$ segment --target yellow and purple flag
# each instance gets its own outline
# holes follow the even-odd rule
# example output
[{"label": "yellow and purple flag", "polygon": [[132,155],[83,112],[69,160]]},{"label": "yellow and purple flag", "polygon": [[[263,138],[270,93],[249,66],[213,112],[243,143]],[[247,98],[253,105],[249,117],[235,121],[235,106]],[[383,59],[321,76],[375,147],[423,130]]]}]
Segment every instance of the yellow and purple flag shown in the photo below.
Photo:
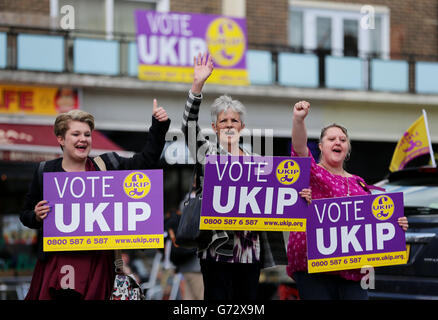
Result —
[{"label": "yellow and purple flag", "polygon": [[402,170],[408,162],[417,157],[423,155],[430,153],[431,157],[432,166],[436,167],[435,161],[430,140],[430,139],[427,121],[427,116],[425,110],[423,110],[423,114],[406,130],[402,137],[398,142],[391,161],[389,169],[392,172]]}]

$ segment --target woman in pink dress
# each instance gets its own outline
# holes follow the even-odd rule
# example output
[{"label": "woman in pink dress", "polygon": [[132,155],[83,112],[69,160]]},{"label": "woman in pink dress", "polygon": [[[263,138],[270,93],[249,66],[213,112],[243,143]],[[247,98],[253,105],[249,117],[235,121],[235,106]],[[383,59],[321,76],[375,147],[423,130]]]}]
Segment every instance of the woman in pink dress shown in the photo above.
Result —
[{"label": "woman in pink dress", "polygon": [[[344,127],[334,124],[322,129],[319,146],[321,153],[320,163],[316,164],[307,147],[307,134],[305,120],[310,108],[310,104],[304,100],[295,104],[293,112],[292,147],[292,156],[311,157],[311,168],[310,185],[313,199],[353,196],[364,195],[370,193],[362,187],[367,185],[361,177],[348,173],[344,168],[344,161],[349,158],[351,147],[347,131]],[[290,232],[287,250],[288,260],[287,272],[296,282],[299,293],[301,299],[368,299],[368,292],[361,288],[360,281],[363,275],[359,269],[311,274],[307,273],[307,255],[306,232]],[[404,217],[398,220],[400,226],[406,231],[408,226],[408,220]]]}]

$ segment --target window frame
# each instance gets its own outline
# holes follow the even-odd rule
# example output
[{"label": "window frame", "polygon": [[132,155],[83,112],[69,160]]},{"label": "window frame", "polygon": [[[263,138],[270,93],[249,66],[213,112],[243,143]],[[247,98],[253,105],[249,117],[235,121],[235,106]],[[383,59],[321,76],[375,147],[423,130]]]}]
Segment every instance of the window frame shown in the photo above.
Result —
[{"label": "window frame", "polygon": [[[301,12],[303,24],[303,41],[302,46],[305,51],[314,51],[317,47],[316,21],[318,17],[330,18],[332,30],[331,39],[331,54],[334,56],[343,56],[344,46],[344,20],[357,20],[359,25],[358,32],[358,57],[365,57],[372,52],[370,38],[371,34],[369,30],[361,27],[361,20],[365,15],[360,11],[364,6],[356,4],[340,3],[315,1],[293,0],[289,0],[289,12]],[[373,6],[375,17],[381,18],[381,27],[380,42],[381,51],[378,57],[384,59],[389,59],[390,53],[390,15],[389,8],[382,6]]]},{"label": "window frame", "polygon": [[[112,39],[114,30],[114,23],[115,25],[114,16],[114,0],[105,0],[104,10],[105,14],[105,31],[107,39]],[[168,12],[170,9],[170,0],[129,0],[134,1],[146,3],[156,3],[156,10],[159,12]],[[55,18],[59,17],[60,11],[59,4],[59,0],[50,0],[50,17]]]}]

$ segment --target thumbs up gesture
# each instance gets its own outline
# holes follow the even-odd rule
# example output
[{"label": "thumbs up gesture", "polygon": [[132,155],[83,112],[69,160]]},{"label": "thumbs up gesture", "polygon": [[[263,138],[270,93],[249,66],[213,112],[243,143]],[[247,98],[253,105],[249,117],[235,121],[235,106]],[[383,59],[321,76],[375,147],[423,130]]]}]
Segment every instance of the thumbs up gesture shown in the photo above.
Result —
[{"label": "thumbs up gesture", "polygon": [[152,114],[156,120],[157,119],[159,122],[163,122],[168,120],[168,116],[167,113],[164,108],[158,106],[157,100],[155,98],[153,101],[153,112]]}]

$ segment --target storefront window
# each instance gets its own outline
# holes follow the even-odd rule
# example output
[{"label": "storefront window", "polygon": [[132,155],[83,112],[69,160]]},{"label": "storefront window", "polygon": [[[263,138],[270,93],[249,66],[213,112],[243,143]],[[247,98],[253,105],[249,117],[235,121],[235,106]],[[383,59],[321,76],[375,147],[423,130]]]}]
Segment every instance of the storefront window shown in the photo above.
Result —
[{"label": "storefront window", "polygon": [[0,278],[5,277],[12,277],[16,276],[20,277],[27,276],[31,276],[36,262],[36,256],[35,247],[37,240],[37,232],[22,225],[17,214],[0,215],[0,229],[1,233],[0,242]]}]

